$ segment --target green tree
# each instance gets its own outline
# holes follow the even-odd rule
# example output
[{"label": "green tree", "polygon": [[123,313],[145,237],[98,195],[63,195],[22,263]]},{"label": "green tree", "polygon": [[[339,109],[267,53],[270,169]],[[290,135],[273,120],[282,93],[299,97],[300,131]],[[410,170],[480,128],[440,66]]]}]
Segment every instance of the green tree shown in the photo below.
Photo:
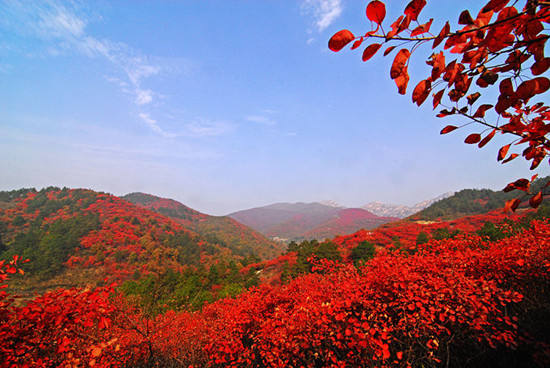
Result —
[{"label": "green tree", "polygon": [[350,258],[356,266],[363,262],[368,261],[374,257],[375,253],[375,247],[373,243],[368,241],[361,241],[356,247],[351,250]]}]

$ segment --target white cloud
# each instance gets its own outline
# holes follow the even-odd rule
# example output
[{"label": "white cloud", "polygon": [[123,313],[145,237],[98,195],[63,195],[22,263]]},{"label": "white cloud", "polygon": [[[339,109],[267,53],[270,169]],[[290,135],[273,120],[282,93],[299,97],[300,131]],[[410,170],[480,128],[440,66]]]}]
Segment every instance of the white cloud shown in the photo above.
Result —
[{"label": "white cloud", "polygon": [[145,105],[151,103],[153,100],[153,91],[152,91],[148,89],[139,89],[137,90],[136,91],[136,99],[135,101],[137,105]]},{"label": "white cloud", "polygon": [[202,120],[185,121],[184,119],[179,119],[173,118],[175,125],[179,127],[180,131],[176,133],[171,133],[164,130],[158,125],[158,121],[156,119],[152,118],[150,114],[143,112],[139,114],[140,119],[146,123],[152,130],[167,138],[184,137],[194,137],[196,138],[218,136],[223,135],[234,128],[229,124],[224,122],[217,122]]},{"label": "white cloud", "polygon": [[313,17],[316,26],[318,31],[321,32],[325,30],[329,26],[341,15],[342,11],[342,0],[304,0],[302,4],[303,9]]},{"label": "white cloud", "polygon": [[[32,37],[37,37],[48,41],[47,52],[50,56],[58,56],[70,52],[75,52],[91,58],[99,58],[111,64],[111,75],[105,76],[110,81],[116,84],[120,89],[136,106],[140,120],[146,123],[156,132],[165,137],[174,137],[174,134],[168,133],[161,128],[157,120],[152,118],[149,112],[144,112],[143,108],[152,104],[156,98],[162,95],[145,86],[146,80],[163,72],[163,68],[168,72],[186,72],[190,66],[183,58],[173,59],[175,63],[171,66],[171,60],[162,60],[145,55],[124,43],[103,39],[99,39],[87,33],[86,28],[90,20],[84,8],[85,4],[74,1],[62,4],[58,2],[49,0],[39,1],[17,0],[7,0],[4,4],[0,3],[0,13],[4,13],[7,17],[0,17],[0,25],[11,29],[16,28],[21,34]],[[221,129],[210,126],[205,128],[200,124],[194,124],[188,130],[190,135],[205,136],[210,132],[215,133]],[[162,67],[150,60],[163,61]]]},{"label": "white cloud", "polygon": [[78,16],[62,6],[58,5],[52,5],[52,7],[43,9],[38,15],[42,19],[38,22],[38,26],[45,35],[50,35],[56,37],[79,37],[83,35],[86,22]]},{"label": "white cloud", "polygon": [[278,123],[276,121],[266,116],[260,115],[250,115],[246,117],[246,120],[252,122],[264,125],[271,126],[275,125]]},{"label": "white cloud", "polygon": [[187,130],[187,134],[196,137],[219,136],[224,134],[232,129],[232,128],[229,124],[222,122],[197,121],[187,124],[186,128]]},{"label": "white cloud", "polygon": [[157,120],[153,119],[148,113],[139,113],[139,115],[140,119],[146,123],[152,130],[164,137],[168,138],[172,138],[177,137],[177,134],[171,133],[169,133],[163,130],[158,124]]}]

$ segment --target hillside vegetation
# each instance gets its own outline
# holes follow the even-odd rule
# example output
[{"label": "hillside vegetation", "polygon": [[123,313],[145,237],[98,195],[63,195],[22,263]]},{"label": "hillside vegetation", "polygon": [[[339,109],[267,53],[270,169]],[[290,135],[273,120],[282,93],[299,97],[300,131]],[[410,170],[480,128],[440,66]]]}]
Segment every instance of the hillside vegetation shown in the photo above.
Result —
[{"label": "hillside vegetation", "polygon": [[[17,281],[18,290],[43,292],[56,287],[97,286],[112,282],[125,283],[128,291],[137,294],[144,294],[150,291],[147,286],[153,279],[160,280],[172,274],[172,284],[187,284],[187,294],[170,304],[174,307],[183,307],[192,301],[195,306],[241,290],[249,286],[252,275],[245,277],[238,274],[238,270],[249,263],[259,261],[256,251],[261,254],[276,254],[275,245],[259,235],[251,236],[252,231],[230,219],[225,221],[225,227],[215,225],[212,236],[205,230],[202,235],[176,220],[109,194],[80,189],[48,188],[41,190],[27,189],[9,192],[0,192],[0,259],[8,260],[17,255],[31,261],[23,266],[26,275]],[[204,215],[189,209],[190,219],[209,219]],[[241,236],[238,242],[233,241],[236,235]],[[231,291],[222,291],[226,285]],[[230,277],[236,272],[239,277]],[[254,242],[246,243],[252,237]],[[205,225],[206,230],[213,225]]]}]

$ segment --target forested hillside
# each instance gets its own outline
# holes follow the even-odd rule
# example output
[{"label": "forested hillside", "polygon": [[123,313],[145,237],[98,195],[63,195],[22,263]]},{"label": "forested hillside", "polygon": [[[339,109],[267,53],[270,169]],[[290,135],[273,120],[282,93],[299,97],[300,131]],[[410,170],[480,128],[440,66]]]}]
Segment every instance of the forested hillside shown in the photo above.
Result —
[{"label": "forested hillside", "polygon": [[[231,283],[233,292],[242,289],[248,280],[238,274],[238,269],[251,262],[260,260],[255,252],[265,245],[265,253],[274,252],[274,244],[258,236],[252,244],[245,243],[248,239],[244,235],[236,247],[231,241],[237,229],[246,234],[247,229],[232,222],[232,233],[225,235],[221,226],[212,231],[217,236],[201,235],[176,220],[111,195],[82,189],[48,188],[42,190],[26,189],[9,192],[0,192],[0,259],[11,259],[15,254],[31,261],[22,267],[26,273],[24,278],[17,280],[18,287],[28,291],[36,290],[41,292],[55,287],[94,286],[112,282],[123,283],[133,282],[138,284],[127,289],[135,293],[143,292],[151,278],[173,273],[173,282],[182,283],[191,282],[187,290],[193,297],[185,296],[174,305],[183,306],[202,289],[202,295],[197,301],[213,300],[224,283]],[[201,218],[207,217],[189,209],[190,216]],[[238,277],[231,278],[230,274],[236,272]]]},{"label": "forested hillside", "polygon": [[[505,202],[521,195],[522,193],[516,190],[507,192],[501,191],[495,191],[488,189],[464,189],[447,198],[438,201],[408,218],[412,219],[432,221],[437,219],[444,220],[452,220],[471,215],[484,213],[505,207]],[[534,181],[531,185],[531,191],[535,193],[543,189],[550,177],[545,177]],[[528,206],[527,199],[529,198],[525,197],[523,207]]]},{"label": "forested hillside", "polygon": [[201,213],[188,207],[177,201],[142,193],[132,193],[121,197],[124,199],[135,204],[155,211],[171,218],[186,228],[191,230],[202,236],[207,242],[219,244],[231,250],[235,255],[244,256],[256,255],[264,259],[268,259],[278,256],[284,250],[285,246],[279,242],[274,242],[256,231],[227,216],[212,216]]}]

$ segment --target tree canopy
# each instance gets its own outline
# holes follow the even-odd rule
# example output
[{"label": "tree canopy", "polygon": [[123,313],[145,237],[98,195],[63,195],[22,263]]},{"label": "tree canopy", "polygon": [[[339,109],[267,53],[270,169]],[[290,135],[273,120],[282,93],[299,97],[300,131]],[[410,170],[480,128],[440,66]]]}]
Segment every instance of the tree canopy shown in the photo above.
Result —
[{"label": "tree canopy", "polygon": [[[397,48],[390,71],[390,78],[395,81],[399,94],[406,94],[410,78],[408,67],[412,56],[421,46],[430,45],[434,51],[425,63],[431,68],[426,78],[417,83],[412,92],[412,101],[420,106],[432,95],[433,109],[441,109],[436,117],[459,116],[466,120],[463,126],[447,125],[441,130],[441,134],[446,134],[467,125],[473,124],[479,127],[478,131],[467,136],[465,142],[482,148],[499,133],[510,136],[509,143],[498,149],[497,160],[505,164],[520,156],[529,162],[532,171],[547,157],[550,144],[548,139],[550,112],[547,104],[550,81],[545,75],[550,67],[550,58],[545,56],[545,48],[549,35],[546,26],[550,21],[550,2],[541,0],[514,1],[509,6],[510,0],[490,0],[479,12],[475,18],[465,9],[458,17],[459,29],[453,30],[448,20],[439,32],[432,33],[430,29],[434,18],[424,22],[420,20],[420,13],[427,4],[427,0],[411,0],[400,15],[386,30],[383,25],[386,18],[386,9],[383,1],[375,0],[369,2],[366,8],[366,14],[372,28],[360,37],[345,28],[333,35],[328,44],[331,51],[339,51],[351,43],[351,49],[357,49],[368,43],[362,54],[363,61],[369,60],[385,45],[384,56],[391,54]],[[543,190],[535,191],[529,186],[538,176],[534,175],[531,179],[521,178],[507,185],[504,191],[521,190],[529,195],[529,204],[536,209],[543,200]],[[513,198],[506,203],[506,210],[515,210],[521,202],[521,198]],[[498,89],[498,98],[493,102],[490,91]]]}]

